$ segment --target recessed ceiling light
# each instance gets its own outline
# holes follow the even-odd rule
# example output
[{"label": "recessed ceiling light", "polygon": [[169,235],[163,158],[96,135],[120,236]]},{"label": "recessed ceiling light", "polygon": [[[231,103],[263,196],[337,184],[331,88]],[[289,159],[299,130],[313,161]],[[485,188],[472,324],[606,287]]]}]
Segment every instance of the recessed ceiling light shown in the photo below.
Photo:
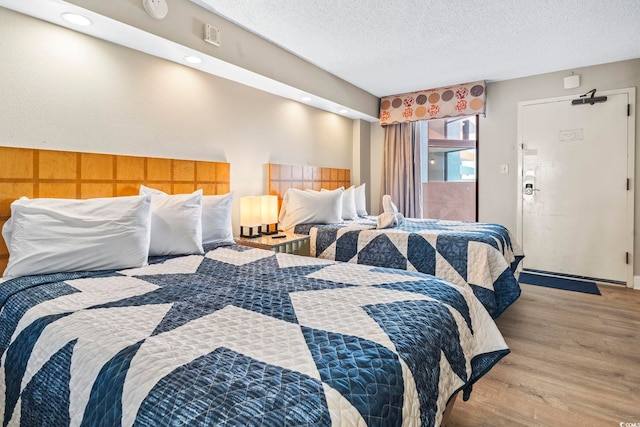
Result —
[{"label": "recessed ceiling light", "polygon": [[341,114],[345,114],[349,113],[349,110],[342,108],[344,109],[340,109],[338,112]]},{"label": "recessed ceiling light", "polygon": [[195,56],[187,56],[183,58],[185,61],[194,64],[199,64],[203,62],[202,58]]},{"label": "recessed ceiling light", "polygon": [[304,102],[308,102],[312,100],[313,99],[309,96],[304,96],[300,99]]},{"label": "recessed ceiling light", "polygon": [[66,12],[68,13],[63,13],[61,16],[64,20],[72,24],[82,26],[88,26],[92,25],[92,21],[88,18],[84,16],[78,14],[72,13]]}]

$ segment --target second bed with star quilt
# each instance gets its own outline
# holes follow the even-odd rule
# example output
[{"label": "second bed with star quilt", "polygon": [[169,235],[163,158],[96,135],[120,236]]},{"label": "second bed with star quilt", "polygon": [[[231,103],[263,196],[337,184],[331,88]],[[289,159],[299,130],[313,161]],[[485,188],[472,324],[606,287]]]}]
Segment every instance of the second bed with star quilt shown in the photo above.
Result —
[{"label": "second bed with star quilt", "polygon": [[521,291],[516,277],[518,266],[524,255],[505,227],[499,224],[406,218],[395,228],[376,229],[376,217],[365,217],[357,220],[333,224],[300,224],[295,227],[295,233],[310,235],[312,256],[333,260],[422,272],[446,279],[462,286],[469,286],[491,315],[495,319],[520,296]]},{"label": "second bed with star quilt", "polygon": [[509,351],[495,323],[469,290],[424,274],[363,265],[356,265],[232,245],[210,249],[203,254],[155,259],[146,267],[115,271],[64,273],[14,278],[0,285],[0,415],[4,425],[143,426],[187,425],[210,426],[386,425],[439,426],[447,403],[460,389],[467,398],[473,384]]}]

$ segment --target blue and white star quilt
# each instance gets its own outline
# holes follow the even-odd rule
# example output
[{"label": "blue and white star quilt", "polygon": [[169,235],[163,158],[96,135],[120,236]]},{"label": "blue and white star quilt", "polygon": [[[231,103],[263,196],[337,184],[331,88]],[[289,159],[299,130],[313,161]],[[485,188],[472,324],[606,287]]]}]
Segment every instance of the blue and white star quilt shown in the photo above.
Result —
[{"label": "blue and white star quilt", "polygon": [[510,351],[493,321],[469,290],[420,273],[336,262],[231,245],[208,250],[204,255],[162,258],[143,268],[118,271],[68,273],[16,278],[0,284],[0,417],[3,426],[150,426],[193,425],[274,426],[383,425],[438,426],[448,400],[460,389],[467,396],[473,383]]},{"label": "blue and white star quilt", "polygon": [[307,224],[296,226],[295,233],[311,235],[311,255],[325,259],[415,271],[434,275],[460,285],[470,287],[492,316],[496,318],[519,297],[521,292],[516,276],[517,267],[524,255],[506,228],[498,224],[421,219],[405,219],[395,228],[376,229],[376,217],[366,217],[359,220],[327,225]]}]

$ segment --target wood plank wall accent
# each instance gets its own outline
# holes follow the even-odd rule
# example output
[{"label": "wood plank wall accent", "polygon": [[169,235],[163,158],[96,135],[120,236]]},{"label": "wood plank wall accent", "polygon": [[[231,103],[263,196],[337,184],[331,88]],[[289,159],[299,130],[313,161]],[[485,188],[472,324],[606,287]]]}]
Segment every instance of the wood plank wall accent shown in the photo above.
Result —
[{"label": "wood plank wall accent", "polygon": [[331,190],[341,187],[348,188],[351,184],[350,170],[346,169],[296,165],[287,165],[268,163],[268,194],[278,196],[279,208],[281,205],[282,199],[285,193],[289,188],[306,189],[312,189],[318,191],[322,188]]},{"label": "wood plank wall accent", "polygon": [[[89,198],[137,195],[141,184],[172,194],[189,193],[201,188],[207,195],[224,194],[230,191],[230,163],[212,162],[139,157],[4,147],[0,147],[0,230],[10,215],[10,203],[23,196],[34,198],[42,197],[84,199]],[[3,239],[0,239],[0,273],[4,271],[8,261],[8,252]]]}]

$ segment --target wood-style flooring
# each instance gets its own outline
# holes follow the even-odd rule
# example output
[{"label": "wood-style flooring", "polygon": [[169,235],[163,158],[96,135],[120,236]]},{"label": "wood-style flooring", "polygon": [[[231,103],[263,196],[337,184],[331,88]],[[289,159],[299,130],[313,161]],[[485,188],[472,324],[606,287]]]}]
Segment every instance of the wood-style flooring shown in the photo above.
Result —
[{"label": "wood-style flooring", "polygon": [[460,392],[447,427],[552,426],[640,427],[640,290],[633,290],[620,286],[599,284],[600,296],[522,284],[522,296],[495,321],[512,351],[474,385],[470,399],[465,403]]}]

